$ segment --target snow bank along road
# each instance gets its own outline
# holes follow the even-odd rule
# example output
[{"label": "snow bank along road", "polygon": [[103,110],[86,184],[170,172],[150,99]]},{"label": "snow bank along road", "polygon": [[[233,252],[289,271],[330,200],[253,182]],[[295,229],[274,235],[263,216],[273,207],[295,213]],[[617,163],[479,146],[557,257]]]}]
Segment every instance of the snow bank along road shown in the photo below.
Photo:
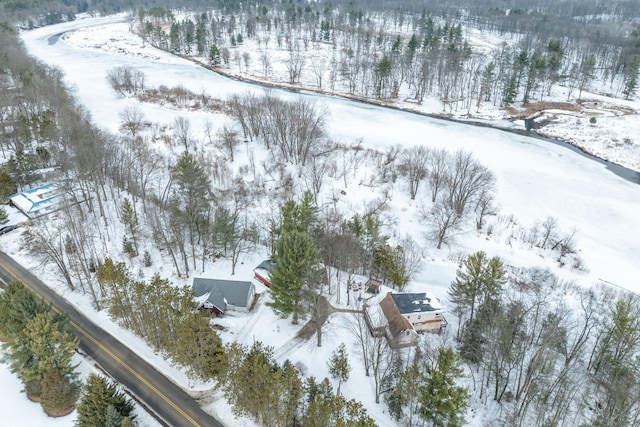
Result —
[{"label": "snow bank along road", "polygon": [[174,426],[199,426],[224,427],[221,423],[203,411],[195,400],[112,336],[94,324],[86,317],[75,309],[65,300],[50,289],[40,280],[4,253],[0,252],[0,280],[5,283],[19,281],[53,305],[54,310],[65,313],[69,316],[71,329],[80,340],[79,348],[97,363],[101,368],[122,385],[138,400],[153,411],[163,424]]}]

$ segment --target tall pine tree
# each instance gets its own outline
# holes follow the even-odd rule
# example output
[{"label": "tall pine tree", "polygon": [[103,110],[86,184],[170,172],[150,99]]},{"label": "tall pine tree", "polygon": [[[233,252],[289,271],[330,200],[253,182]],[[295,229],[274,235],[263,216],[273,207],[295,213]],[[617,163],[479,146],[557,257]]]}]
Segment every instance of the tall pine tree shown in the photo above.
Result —
[{"label": "tall pine tree", "polygon": [[420,404],[420,413],[423,418],[431,422],[434,427],[459,427],[464,425],[464,418],[463,413],[468,403],[469,393],[467,389],[456,385],[455,381],[462,376],[463,372],[458,354],[451,348],[439,348],[437,361],[433,367],[428,367],[425,376],[425,384],[421,387]]},{"label": "tall pine tree", "polygon": [[[118,391],[116,385],[103,377],[92,373],[90,374],[84,387],[80,403],[77,408],[78,417],[77,424],[80,427],[105,427],[108,413],[110,405],[122,418],[131,417],[134,407],[132,403],[122,392]],[[110,419],[114,417],[113,410],[111,410]]]},{"label": "tall pine tree", "polygon": [[456,311],[460,318],[460,324],[463,325],[463,317],[467,317],[466,321],[473,321],[477,308],[481,305],[491,300],[497,299],[502,291],[502,287],[506,282],[506,272],[500,259],[496,257],[488,259],[486,253],[480,251],[468,257],[464,263],[464,269],[459,269],[456,274],[456,279],[451,285],[449,291],[450,300],[456,307]]},{"label": "tall pine tree", "polygon": [[271,283],[271,294],[273,301],[267,304],[277,313],[285,317],[294,314],[293,322],[298,323],[298,307],[300,299],[300,293],[303,286],[309,278],[312,267],[318,262],[318,253],[314,241],[307,232],[291,231],[283,235],[276,243],[276,250],[273,258],[276,264],[270,273]]},{"label": "tall pine tree", "polygon": [[330,374],[333,379],[338,381],[337,393],[339,396],[342,382],[346,382],[348,380],[351,368],[349,364],[347,351],[344,342],[333,352],[328,364]]},{"label": "tall pine tree", "polygon": [[78,382],[74,379],[72,375],[66,375],[57,369],[51,369],[45,373],[41,383],[41,405],[46,414],[53,417],[64,416],[70,413],[75,407],[78,397],[80,388]]}]

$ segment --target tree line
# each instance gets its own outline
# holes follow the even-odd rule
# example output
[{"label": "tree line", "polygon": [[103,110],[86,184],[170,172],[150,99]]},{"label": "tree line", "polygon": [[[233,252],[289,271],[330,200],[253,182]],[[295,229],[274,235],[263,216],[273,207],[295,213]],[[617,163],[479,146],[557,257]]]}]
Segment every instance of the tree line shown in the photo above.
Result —
[{"label": "tree line", "polygon": [[[580,100],[582,91],[592,88],[591,83],[598,81],[608,82],[607,87],[597,88],[614,96],[632,97],[636,93],[640,59],[638,36],[640,32],[621,11],[637,15],[638,11],[620,4],[612,5],[611,11],[621,26],[607,25],[587,13],[592,5],[567,11],[550,3],[538,8],[484,9],[465,4],[465,10],[474,12],[467,15],[456,13],[455,5],[448,5],[445,12],[436,5],[424,5],[419,11],[412,5],[374,3],[341,5],[320,3],[302,5],[255,4],[241,10],[230,7],[210,10],[199,9],[179,22],[170,11],[160,15],[141,9],[137,16],[143,37],[156,46],[176,53],[207,58],[212,65],[237,66],[240,72],[256,60],[261,64],[265,78],[269,77],[272,65],[271,48],[287,51],[289,56],[284,60],[290,83],[298,83],[303,73],[314,80],[319,89],[333,91],[337,82],[343,83],[353,95],[377,99],[397,98],[401,90],[410,93],[413,100],[421,104],[427,94],[439,99],[446,111],[472,111],[486,102],[507,106],[517,102],[527,103],[549,97],[552,87],[559,84],[567,88],[568,98]],[[489,52],[471,46],[469,33],[476,29],[518,39],[513,43],[503,43]],[[334,50],[318,60],[306,61],[307,51],[327,43],[334,45]],[[235,49],[245,38],[256,40],[259,49],[258,53],[240,52]],[[588,22],[593,31],[578,30]],[[168,35],[163,29],[163,24],[172,26]]]}]

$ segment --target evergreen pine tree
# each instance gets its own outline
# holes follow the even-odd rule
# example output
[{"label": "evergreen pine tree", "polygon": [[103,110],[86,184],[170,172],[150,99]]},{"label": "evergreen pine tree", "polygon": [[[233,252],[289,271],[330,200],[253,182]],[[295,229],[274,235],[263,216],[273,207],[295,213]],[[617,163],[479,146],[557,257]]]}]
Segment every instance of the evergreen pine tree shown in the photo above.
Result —
[{"label": "evergreen pine tree", "polygon": [[420,402],[420,414],[426,420],[431,422],[434,427],[458,427],[464,425],[463,413],[468,403],[469,393],[467,389],[456,385],[455,381],[462,376],[463,372],[459,356],[450,348],[440,348],[435,366],[427,368],[425,379],[425,384],[421,387]]},{"label": "evergreen pine tree", "polygon": [[451,302],[456,305],[456,311],[461,317],[461,325],[462,323],[462,315],[468,315],[467,321],[473,321],[477,307],[485,303],[491,299],[497,299],[502,290],[502,286],[506,283],[506,272],[500,259],[497,256],[489,260],[484,252],[480,251],[466,258],[464,265],[464,269],[459,269],[456,274],[456,280],[450,285],[449,294]]},{"label": "evergreen pine tree", "polygon": [[174,361],[189,367],[190,375],[197,378],[208,379],[214,378],[219,375],[224,351],[219,336],[211,326],[208,318],[202,316],[196,312],[192,312],[189,316],[178,324],[176,336],[176,345],[169,349]]},{"label": "evergreen pine tree", "polygon": [[136,421],[129,417],[124,417],[121,422],[120,427],[136,427],[137,425]]},{"label": "evergreen pine tree", "polygon": [[10,282],[0,296],[0,337],[7,341],[10,346],[15,339],[21,336],[26,323],[38,313],[44,313],[50,311],[50,306],[39,299],[20,282]]},{"label": "evergreen pine tree", "polygon": [[[206,213],[210,206],[211,196],[211,188],[209,178],[203,167],[195,157],[187,151],[184,151],[177,162],[172,175],[175,185],[174,189],[175,212],[179,223],[187,226],[189,234],[189,240],[194,268],[196,261],[195,249],[197,241],[196,236],[203,222]],[[187,269],[186,253],[183,250],[183,255],[185,263],[185,269]]]},{"label": "evergreen pine tree", "polygon": [[280,208],[281,212],[281,221],[279,226],[273,228],[272,232],[276,237],[280,237],[286,233],[292,231],[304,232],[311,233],[312,228],[316,221],[318,208],[315,204],[314,197],[311,192],[306,191],[300,201],[289,200]]},{"label": "evergreen pine tree", "polygon": [[403,371],[398,376],[396,384],[385,395],[385,400],[387,403],[390,413],[395,419],[399,421],[406,417],[407,425],[415,425],[413,418],[417,412],[419,404],[420,388],[425,384],[425,378],[417,364],[412,364]]},{"label": "evergreen pine tree", "polygon": [[209,50],[209,60],[211,65],[214,66],[219,66],[222,62],[221,58],[221,54],[218,48],[215,44],[212,44]]},{"label": "evergreen pine tree", "polygon": [[313,266],[317,263],[318,253],[313,240],[307,232],[292,231],[283,235],[276,243],[276,250],[274,256],[275,265],[270,274],[272,284],[271,289],[272,302],[268,303],[276,313],[287,317],[294,312],[294,323],[297,323],[297,310],[300,297],[300,292]]},{"label": "evergreen pine tree", "polygon": [[3,202],[7,200],[9,196],[17,192],[17,187],[16,183],[11,176],[4,170],[0,170],[0,202]]},{"label": "evergreen pine tree", "polygon": [[77,401],[79,393],[79,385],[72,377],[72,375],[64,375],[59,369],[50,369],[45,374],[41,383],[41,404],[44,411],[47,415],[54,417],[67,415],[73,410]]},{"label": "evergreen pine tree", "polygon": [[[132,204],[130,203],[128,198],[125,198],[121,205],[120,216],[120,220],[125,227],[131,238],[133,242],[133,246],[135,247],[135,252],[137,252],[137,237],[138,223],[139,225],[137,214]],[[125,250],[126,253],[131,253],[129,252]],[[124,241],[123,244],[124,247]]]},{"label": "evergreen pine tree", "polygon": [[404,250],[400,245],[394,248],[387,244],[378,246],[373,249],[373,260],[372,271],[373,275],[387,283],[397,286],[401,291],[409,281],[409,276],[406,270],[406,266],[404,262]]},{"label": "evergreen pine tree", "polygon": [[302,417],[302,424],[306,427],[322,427],[332,425],[333,417],[335,413],[335,404],[333,390],[327,377],[319,385],[313,377],[309,377],[305,383],[306,404]]},{"label": "evergreen pine tree", "polygon": [[8,215],[5,208],[4,207],[0,207],[0,225],[2,225],[6,224],[9,220]]},{"label": "evergreen pine tree", "polygon": [[412,35],[407,45],[407,55],[411,58],[413,58],[413,56],[418,49],[420,45],[420,44],[415,34],[412,34]]},{"label": "evergreen pine tree", "polygon": [[136,251],[135,246],[133,241],[128,239],[127,236],[123,236],[122,244],[122,248],[123,252],[127,254],[129,257],[133,257],[136,255]]},{"label": "evergreen pine tree", "polygon": [[119,413],[117,409],[112,405],[107,405],[106,416],[104,427],[120,427],[123,419],[124,419],[123,415]]},{"label": "evergreen pine tree", "polygon": [[339,347],[333,352],[329,361],[328,360],[329,373],[334,380],[338,381],[337,393],[339,396],[342,382],[346,382],[348,380],[351,368],[349,364],[345,343],[341,343]]},{"label": "evergreen pine tree", "polygon": [[132,403],[128,400],[122,392],[118,391],[115,384],[102,377],[92,373],[89,376],[83,390],[82,396],[77,408],[78,417],[77,424],[80,427],[104,427],[106,423],[108,407],[112,405],[122,417],[129,417],[133,411],[134,407]]},{"label": "evergreen pine tree", "polygon": [[72,375],[76,367],[71,363],[79,340],[68,333],[64,327],[64,322],[53,317],[50,312],[37,314],[25,324],[21,337],[16,340],[12,346],[12,350],[8,355],[11,365],[11,369],[18,374],[25,384],[33,381],[40,382],[49,370],[57,370],[63,375]]}]

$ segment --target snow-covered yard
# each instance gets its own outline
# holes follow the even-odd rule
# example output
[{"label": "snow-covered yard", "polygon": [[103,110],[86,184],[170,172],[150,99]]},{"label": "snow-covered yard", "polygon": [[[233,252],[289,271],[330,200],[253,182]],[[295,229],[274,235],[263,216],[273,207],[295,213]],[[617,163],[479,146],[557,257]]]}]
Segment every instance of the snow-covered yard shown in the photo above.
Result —
[{"label": "snow-covered yard", "polygon": [[[446,292],[463,255],[479,250],[502,257],[506,264],[520,267],[539,266],[549,268],[562,278],[590,288],[604,280],[639,293],[640,264],[636,261],[640,250],[640,229],[637,225],[637,213],[640,209],[639,185],[612,174],[603,164],[549,142],[485,128],[453,123],[323,95],[272,90],[275,95],[285,98],[304,96],[329,110],[328,133],[331,138],[349,143],[361,140],[364,147],[383,151],[393,145],[423,145],[450,150],[467,149],[496,175],[499,212],[491,234],[468,227],[447,247],[438,251],[423,238],[425,228],[418,216],[421,200],[411,202],[399,180],[391,192],[386,214],[395,221],[395,239],[411,235],[424,247],[422,267],[409,285],[408,291],[429,291],[440,297],[446,310]],[[221,99],[235,93],[262,92],[261,87],[221,77],[191,62],[142,44],[121,16],[80,20],[23,33],[22,37],[30,53],[44,62],[62,68],[80,103],[85,106],[98,126],[115,133],[120,126],[119,113],[128,106],[137,104],[148,119],[169,127],[177,116],[189,116],[195,140],[204,141],[207,122],[217,130],[230,121],[219,114],[173,110],[117,96],[106,83],[106,71],[115,65],[127,64],[145,72],[149,86],[180,86]],[[347,326],[348,314],[336,313],[330,316],[321,349],[312,340],[304,342],[293,338],[299,327],[279,318],[265,305],[269,298],[267,288],[257,285],[262,295],[251,314],[230,314],[215,322],[223,326],[222,339],[250,344],[257,340],[274,347],[277,360],[291,359],[305,375],[327,376],[326,359],[342,341],[350,345],[351,379],[341,388],[345,395],[360,400],[380,426],[395,426],[384,404],[375,405],[372,382],[365,375]],[[69,300],[159,368],[189,392],[207,402],[206,408],[228,425],[253,426],[250,420],[236,420],[219,392],[212,389],[212,384],[194,382],[136,337],[114,324],[104,312],[94,313],[87,297],[65,291],[51,269],[42,270],[23,248],[17,232],[0,238],[0,247],[65,294]],[[583,139],[588,151],[604,150],[611,160],[639,169],[637,144],[640,138],[635,102],[624,105],[636,113],[623,115],[605,113],[602,104],[590,106],[585,118],[554,111],[553,135]],[[521,231],[550,216],[558,219],[562,231],[576,230],[576,245],[588,271],[561,268],[548,253],[530,248],[516,237]],[[341,194],[338,203],[342,211],[355,213],[380,196],[381,189],[367,186],[368,170],[359,170],[345,187],[341,181],[327,179],[319,204],[329,203],[331,194]],[[252,270],[268,255],[266,247],[263,252],[242,257],[233,280],[252,280]],[[0,371],[3,386],[3,397],[11,395],[17,408],[32,406],[17,391],[20,387],[15,377],[11,380],[4,367]],[[221,260],[208,265],[202,276],[232,279],[230,262]],[[469,425],[479,426],[495,415],[475,401],[467,415]],[[153,266],[166,266],[159,271],[177,284],[191,284],[174,276],[169,265],[155,250]],[[486,118],[504,118],[504,112],[490,106],[480,114]],[[618,139],[622,145],[613,155],[602,135]],[[0,419],[14,416],[15,408],[1,404]],[[437,102],[424,102],[421,112],[439,112]],[[48,38],[67,30],[75,30],[51,45]],[[245,153],[235,160],[234,170],[250,161]],[[105,255],[120,254],[117,240]],[[27,425],[42,424],[42,420],[30,417]],[[72,415],[60,421],[62,425],[72,425]],[[591,114],[598,116],[595,125],[586,118]],[[637,142],[627,144],[625,137]]]}]

